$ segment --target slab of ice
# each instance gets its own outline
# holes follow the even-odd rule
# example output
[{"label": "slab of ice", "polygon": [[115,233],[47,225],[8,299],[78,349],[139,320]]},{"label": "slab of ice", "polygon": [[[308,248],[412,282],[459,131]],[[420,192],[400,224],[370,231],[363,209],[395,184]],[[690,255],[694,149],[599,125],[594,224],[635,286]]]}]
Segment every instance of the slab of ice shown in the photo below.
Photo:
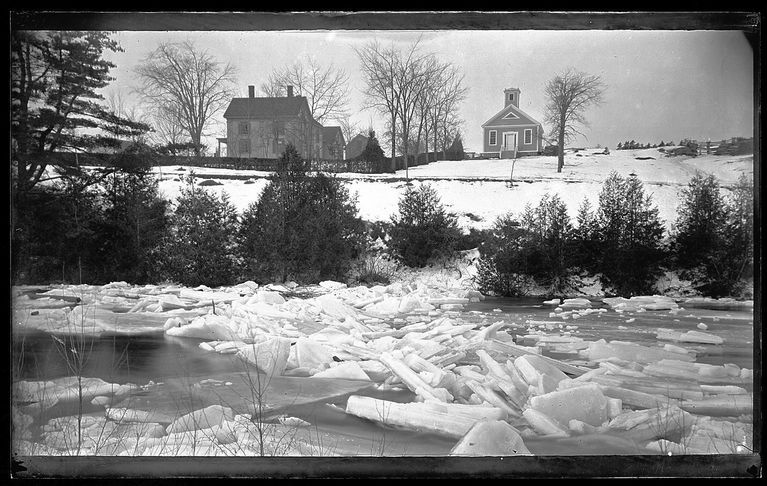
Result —
[{"label": "slab of ice", "polygon": [[525,455],[530,454],[517,430],[506,421],[485,421],[477,422],[458,442],[451,450],[450,456],[502,456]]},{"label": "slab of ice", "polygon": [[207,315],[197,317],[187,324],[180,327],[170,327],[164,331],[166,334],[171,336],[204,339],[209,341],[213,340],[230,341],[238,340],[239,336],[237,335],[236,328],[232,325],[231,320],[226,317],[213,314],[205,314]]},{"label": "slab of ice", "polygon": [[354,395],[349,397],[346,407],[346,413],[389,425],[402,427],[412,430],[432,433],[457,439],[462,437],[478,422],[485,420],[502,420],[506,418],[506,414],[501,410],[494,407],[441,403],[430,401],[419,403],[401,403],[362,396]]},{"label": "slab of ice", "polygon": [[314,378],[339,378],[351,380],[356,380],[371,381],[370,378],[357,362],[351,361],[340,363],[313,375]]},{"label": "slab of ice", "polygon": [[714,344],[716,345],[724,343],[724,339],[713,334],[692,330],[688,331],[684,333],[672,330],[659,328],[656,337],[661,340],[668,340],[680,342],[684,342],[706,344]]},{"label": "slab of ice", "polygon": [[275,337],[262,342],[242,347],[237,351],[237,356],[249,363],[255,365],[258,369],[269,377],[283,374],[286,368],[290,352],[291,343],[290,339],[279,337]]},{"label": "slab of ice", "polygon": [[636,440],[651,440],[672,438],[687,434],[695,421],[694,417],[684,410],[676,406],[669,406],[638,411],[630,411],[624,412],[610,421],[608,425],[609,429],[627,433]]},{"label": "slab of ice", "polygon": [[584,386],[556,391],[541,395],[531,397],[529,401],[530,408],[545,414],[561,424],[566,424],[573,419],[579,420],[594,426],[601,426],[608,418],[608,403],[599,386],[595,384],[590,384]]},{"label": "slab of ice", "polygon": [[336,290],[340,289],[347,288],[347,284],[340,282],[328,280],[324,281],[319,282],[319,286],[327,290]]},{"label": "slab of ice", "polygon": [[319,369],[323,369],[333,363],[333,352],[330,348],[315,340],[307,338],[299,337],[291,348],[291,357],[295,353],[295,367],[303,367]]},{"label": "slab of ice", "polygon": [[204,429],[219,425],[226,420],[232,420],[235,414],[231,408],[220,406],[222,405],[212,405],[205,408],[197,410],[182,416],[171,423],[165,430],[169,434]]},{"label": "slab of ice", "polygon": [[653,363],[665,358],[689,361],[694,361],[693,357],[687,354],[683,354],[667,351],[660,348],[644,346],[632,343],[615,341],[608,343],[601,338],[600,340],[590,343],[589,348],[580,351],[579,354],[584,357],[591,360],[595,360],[611,358],[619,358],[628,361],[632,361],[640,363]]},{"label": "slab of ice", "polygon": [[560,381],[570,379],[563,372],[539,356],[537,355],[526,355],[515,358],[514,365],[527,384],[531,387],[534,387],[539,395],[546,394],[556,390]]},{"label": "slab of ice", "polygon": [[608,298],[604,298],[603,302],[609,305],[616,311],[622,312],[631,311],[635,312],[643,310],[675,310],[679,308],[678,304],[671,298],[664,296],[655,295],[651,296],[635,296],[628,299],[622,297]]},{"label": "slab of ice", "polygon": [[525,419],[536,432],[541,435],[556,437],[565,437],[569,436],[568,430],[557,421],[553,419],[546,414],[534,409],[531,408],[524,410],[522,414]]},{"label": "slab of ice", "polygon": [[560,306],[562,309],[586,309],[591,307],[591,300],[584,298],[571,298],[567,299],[565,298]]}]

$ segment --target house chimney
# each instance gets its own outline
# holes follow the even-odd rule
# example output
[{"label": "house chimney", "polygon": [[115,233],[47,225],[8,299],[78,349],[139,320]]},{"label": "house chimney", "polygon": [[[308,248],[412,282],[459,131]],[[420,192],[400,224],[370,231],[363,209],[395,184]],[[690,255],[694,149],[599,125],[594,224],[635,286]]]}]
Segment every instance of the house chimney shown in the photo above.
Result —
[{"label": "house chimney", "polygon": [[504,107],[506,107],[511,104],[515,106],[515,107],[519,107],[519,102],[520,90],[517,88],[508,88],[504,90],[504,100],[505,98]]},{"label": "house chimney", "polygon": [[287,97],[293,97],[293,86],[287,86]]},{"label": "house chimney", "polygon": [[249,85],[248,88],[249,98],[254,98],[255,96],[255,89],[254,85]]}]

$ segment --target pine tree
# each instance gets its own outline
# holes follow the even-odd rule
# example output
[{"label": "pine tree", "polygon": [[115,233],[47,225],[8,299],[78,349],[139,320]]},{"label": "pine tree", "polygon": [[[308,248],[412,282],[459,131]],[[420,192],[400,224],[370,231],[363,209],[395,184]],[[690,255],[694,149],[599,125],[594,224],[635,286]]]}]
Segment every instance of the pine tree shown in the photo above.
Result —
[{"label": "pine tree", "polygon": [[174,210],[170,217],[171,229],[162,246],[162,269],[165,276],[184,285],[206,285],[210,287],[233,284],[235,275],[235,248],[238,225],[237,212],[226,193],[222,193],[221,197],[216,197],[203,188],[195,187],[191,176],[186,187],[182,188]]},{"label": "pine tree", "polygon": [[376,174],[377,173],[384,172],[389,170],[385,155],[377,139],[374,131],[370,129],[367,143],[360,156],[359,159],[366,161],[370,164]]},{"label": "pine tree", "polygon": [[442,204],[436,190],[428,184],[422,184],[418,188],[408,187],[398,203],[398,213],[391,217],[392,225],[389,245],[395,257],[404,264],[410,267],[424,267],[430,259],[450,255],[454,250],[461,233],[455,215],[447,211]]},{"label": "pine tree", "polygon": [[119,116],[108,110],[100,103],[104,97],[98,92],[113,80],[108,73],[115,65],[102,57],[107,52],[118,52],[122,50],[107,32],[93,31],[14,31],[11,37],[11,132],[15,145],[15,190],[25,194],[40,181],[47,165],[44,158],[27,156],[32,153],[63,151],[86,151],[95,147],[117,147],[121,141],[149,131],[149,126]]},{"label": "pine tree", "polygon": [[597,213],[598,239],[602,254],[597,267],[607,282],[621,293],[634,294],[652,291],[654,281],[659,273],[663,255],[661,241],[663,234],[663,227],[659,217],[658,209],[652,205],[651,197],[645,193],[641,182],[634,176],[624,179],[613,171],[605,181],[599,197],[599,205]]},{"label": "pine tree", "polygon": [[324,279],[341,279],[362,248],[364,237],[364,226],[358,215],[356,198],[352,197],[346,187],[338,180],[320,173],[312,175],[305,172],[306,165],[292,145],[288,145],[280,160],[281,169],[264,189],[258,201],[247,208],[242,217],[238,252],[243,261],[244,277],[260,281],[268,281],[293,279],[309,283],[316,283]]}]

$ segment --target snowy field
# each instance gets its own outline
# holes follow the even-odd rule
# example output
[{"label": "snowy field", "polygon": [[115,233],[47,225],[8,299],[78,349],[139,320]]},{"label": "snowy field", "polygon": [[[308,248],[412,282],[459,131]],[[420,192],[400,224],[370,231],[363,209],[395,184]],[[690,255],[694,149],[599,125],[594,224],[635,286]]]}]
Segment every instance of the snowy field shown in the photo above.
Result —
[{"label": "snowy field", "polygon": [[[586,149],[577,153],[567,152],[562,173],[556,173],[556,157],[527,157],[513,160],[482,160],[440,161],[410,169],[407,174],[411,180],[431,183],[440,194],[443,204],[459,216],[459,224],[465,228],[488,228],[496,218],[509,212],[519,214],[527,203],[536,205],[544,193],[557,194],[566,204],[573,219],[582,201],[587,198],[595,209],[602,183],[613,170],[625,178],[633,173],[644,183],[646,192],[651,195],[667,228],[671,227],[676,218],[680,191],[697,171],[715,175],[725,189],[736,182],[742,174],[753,176],[753,156],[718,156],[712,155],[667,157],[656,149],[614,151],[607,155],[594,155],[602,149]],[[191,171],[204,179],[212,179],[223,185],[207,187],[214,193],[226,192],[239,212],[257,200],[266,183],[267,172],[194,168],[162,167],[154,170],[161,179],[160,190],[168,199],[176,199],[183,183],[180,178]],[[397,202],[406,189],[405,170],[391,174],[369,175],[342,173],[337,176],[347,181],[350,191],[357,194],[361,218],[370,221],[386,221],[397,209]],[[514,166],[514,187],[509,184],[513,162]],[[636,158],[654,157],[641,161]]]}]

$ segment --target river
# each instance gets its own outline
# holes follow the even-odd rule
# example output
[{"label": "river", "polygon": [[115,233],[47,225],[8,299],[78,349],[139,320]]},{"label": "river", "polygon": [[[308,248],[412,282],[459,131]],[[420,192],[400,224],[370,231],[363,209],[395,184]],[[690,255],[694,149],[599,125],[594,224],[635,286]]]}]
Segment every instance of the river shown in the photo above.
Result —
[{"label": "river", "polygon": [[[243,376],[251,376],[240,360],[231,355],[207,352],[198,346],[202,340],[168,336],[160,331],[131,335],[104,334],[86,339],[86,356],[81,369],[81,376],[100,378],[110,383],[148,385],[144,391],[131,396],[130,406],[150,405],[171,416],[224,400],[238,413],[253,412],[254,401],[219,392]],[[568,332],[587,341],[624,341],[650,346],[657,345],[657,328],[692,330],[704,323],[708,333],[723,337],[724,344],[688,346],[697,352],[696,362],[717,365],[732,363],[741,368],[754,369],[754,332],[752,311],[741,309],[686,308],[675,314],[663,310],[621,314],[614,312],[597,313],[557,323],[551,317],[552,307],[542,304],[542,299],[511,299],[489,298],[481,302],[469,304],[462,311],[449,313],[454,319],[485,324],[502,320],[511,324],[507,331],[522,343],[535,326],[543,332]],[[332,452],[344,455],[447,455],[455,443],[454,439],[384,426],[344,413],[345,399],[353,393],[399,402],[413,401],[412,392],[371,386],[362,387],[347,380],[325,380],[299,376],[273,377],[265,396],[267,419],[282,416],[296,417],[310,423],[318,441],[323,441]],[[15,371],[14,380],[50,380],[72,375],[62,352],[63,346],[48,333],[16,328],[13,335]],[[619,434],[562,438],[526,438],[525,443],[533,454],[646,454],[639,444]],[[60,403],[34,418],[32,430],[54,417],[75,413],[72,403]],[[575,354],[543,352],[550,357],[589,366]],[[84,414],[103,414],[103,407],[86,403]],[[604,305],[594,301],[595,308]],[[752,392],[751,383],[744,386]]]}]

